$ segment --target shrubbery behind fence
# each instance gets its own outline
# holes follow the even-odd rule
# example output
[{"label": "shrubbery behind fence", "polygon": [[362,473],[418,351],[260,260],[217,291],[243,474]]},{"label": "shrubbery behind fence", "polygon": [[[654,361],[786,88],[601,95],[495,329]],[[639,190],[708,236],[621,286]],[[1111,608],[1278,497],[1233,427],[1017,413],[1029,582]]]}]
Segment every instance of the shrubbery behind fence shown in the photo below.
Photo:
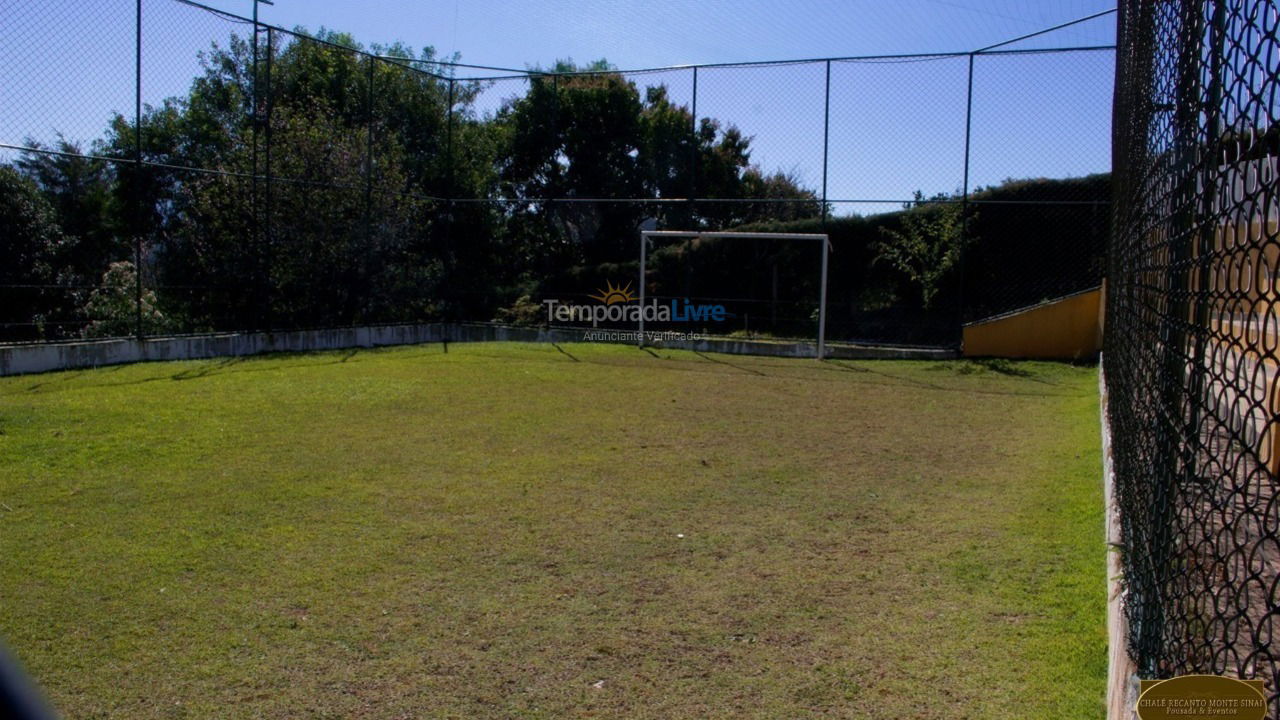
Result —
[{"label": "shrubbery behind fence", "polygon": [[[1112,47],[1038,51],[1016,45],[972,52],[622,71],[595,64],[517,71],[460,66],[403,45],[367,46],[337,32],[305,35],[180,0],[7,0],[0,32],[0,161],[0,220],[7,225],[0,269],[0,340],[15,340],[448,320],[537,322],[533,309],[544,298],[578,299],[637,278],[637,234],[641,225],[675,229],[771,228],[832,233],[829,334],[834,339],[952,344],[960,323],[1099,284],[1108,230],[1110,187],[1104,172]],[[648,296],[723,302],[735,319],[711,331],[812,337],[817,297],[817,255],[785,244],[689,241],[655,248]],[[93,48],[73,63],[51,49]]]}]

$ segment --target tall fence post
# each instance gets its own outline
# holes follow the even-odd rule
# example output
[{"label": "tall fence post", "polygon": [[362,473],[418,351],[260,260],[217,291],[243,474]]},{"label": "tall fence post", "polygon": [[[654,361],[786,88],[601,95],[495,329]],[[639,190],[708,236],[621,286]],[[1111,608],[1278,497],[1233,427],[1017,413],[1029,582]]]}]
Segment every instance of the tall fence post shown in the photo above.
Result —
[{"label": "tall fence post", "polygon": [[274,325],[274,313],[273,309],[274,287],[273,273],[274,261],[274,246],[272,217],[273,209],[272,162],[272,134],[273,84],[272,78],[274,47],[274,37],[273,28],[269,26],[266,29],[266,93],[263,123],[264,127],[264,158],[265,192],[263,227],[263,253],[264,299],[262,312],[264,317],[264,329],[271,330]]},{"label": "tall fence post", "polygon": [[822,212],[821,216],[823,232],[827,232],[828,208],[827,210],[828,188],[829,141],[830,101],[831,77],[831,60],[827,59],[825,63],[824,117],[823,144],[822,187]]},{"label": "tall fence post", "polygon": [[[825,64],[824,114],[823,139],[822,189],[821,212],[821,226],[823,234],[828,233],[828,202],[829,135],[830,113],[831,60],[827,59]],[[817,355],[819,360],[824,360],[827,311],[828,256],[831,250],[829,234],[823,241],[820,298],[819,336]],[[776,263],[775,265],[775,284],[776,282]]]},{"label": "tall fence post", "polygon": [[[561,127],[559,87],[559,73],[558,69],[553,68],[552,75],[552,103],[551,136],[558,147],[560,136]],[[554,199],[544,200],[545,204],[544,214],[554,218],[557,205]]]},{"label": "tall fence post", "polygon": [[699,70],[695,65],[692,69],[691,128],[691,147],[689,193],[689,222],[692,227],[696,217],[696,207],[698,187],[697,176],[698,178],[700,144],[698,130],[699,125],[697,104],[698,94],[698,80]]},{"label": "tall fence post", "polygon": [[374,244],[374,63],[379,60],[370,55],[365,59],[369,65],[369,72],[366,77],[365,98],[365,255],[369,254]]},{"label": "tall fence post", "polygon": [[456,80],[450,76],[448,90],[448,97],[446,139],[447,177],[447,196],[451,203],[454,198],[455,167],[454,148],[454,135],[455,113],[454,108],[456,100]]},{"label": "tall fence post", "polygon": [[446,286],[453,290],[456,268],[456,255],[453,251],[454,243],[455,188],[453,143],[454,127],[455,81],[452,68],[448,83],[446,130],[446,187],[445,191],[447,212],[445,233],[446,239],[445,245],[449,256],[447,281]]},{"label": "tall fence post", "polygon": [[964,301],[966,277],[966,263],[969,241],[969,206],[970,184],[971,140],[974,74],[976,52],[970,52],[968,56],[964,148],[963,178],[961,208],[961,220],[959,232],[959,254],[957,262],[957,296],[956,301],[957,327],[961,346],[963,346],[963,331],[965,316]]},{"label": "tall fence post", "polygon": [[[259,179],[260,86],[259,39],[260,26],[259,19],[259,1],[253,0],[251,64],[252,62],[250,103],[251,119],[250,125],[251,133],[251,146],[250,229],[252,252],[256,255],[254,265],[261,265],[261,240],[258,197]],[[261,327],[262,323],[261,314],[262,310],[259,308],[254,314],[257,318],[254,324]],[[256,292],[261,297],[262,291],[260,286]],[[262,275],[259,267],[257,274]]]},{"label": "tall fence post", "polygon": [[144,337],[142,310],[142,230],[144,223],[141,189],[142,173],[142,37],[143,7],[142,0],[136,0],[135,35],[135,94],[134,161],[135,167],[134,190],[134,259],[135,281],[134,293],[135,313],[134,321],[136,338],[141,341]]}]

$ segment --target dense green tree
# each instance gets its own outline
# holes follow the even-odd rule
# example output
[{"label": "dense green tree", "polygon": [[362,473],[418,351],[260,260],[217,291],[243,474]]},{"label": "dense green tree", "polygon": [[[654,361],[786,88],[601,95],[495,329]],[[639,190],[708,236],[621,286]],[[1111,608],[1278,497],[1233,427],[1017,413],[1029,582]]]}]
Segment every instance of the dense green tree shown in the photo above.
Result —
[{"label": "dense green tree", "polygon": [[733,224],[764,221],[786,221],[817,217],[822,214],[822,204],[814,191],[803,187],[795,175],[779,171],[771,174],[766,174],[755,165],[746,169],[742,176],[742,194],[744,198],[764,200],[763,202],[745,203],[742,216]]},{"label": "dense green tree", "polygon": [[[145,237],[145,256],[157,281],[170,289],[162,299],[193,329],[230,326],[311,325],[429,318],[443,311],[439,279],[461,262],[443,227],[461,223],[439,199],[456,193],[487,193],[466,183],[491,183],[492,173],[462,172],[450,160],[449,99],[464,110],[480,88],[476,83],[452,82],[412,68],[411,63],[435,59],[430,48],[417,55],[401,46],[371,48],[400,60],[372,61],[347,35],[323,31],[313,39],[276,36],[269,84],[265,78],[266,38],[259,37],[258,92],[254,92],[253,46],[239,36],[202,54],[203,70],[186,95],[145,111],[141,124],[143,167],[122,166],[116,190],[120,207],[140,207],[129,229]],[[105,145],[126,157],[135,152],[135,125],[117,116]],[[268,171],[273,180],[251,179]]]},{"label": "dense green tree", "polygon": [[63,233],[76,239],[76,253],[66,259],[68,264],[64,269],[74,273],[85,283],[92,282],[110,262],[121,259],[131,254],[131,245],[121,237],[121,213],[116,204],[114,167],[112,163],[85,153],[80,145],[59,136],[55,144],[48,148],[34,140],[27,140],[26,145],[36,150],[23,152],[14,164],[19,172],[34,183],[51,205]]},{"label": "dense green tree", "polygon": [[962,206],[946,196],[936,196],[926,203],[922,193],[917,190],[914,203],[908,204],[901,216],[901,229],[882,226],[878,229],[883,237],[877,246],[876,262],[886,263],[910,279],[918,291],[921,307],[929,310],[941,288],[941,282],[951,274],[960,261],[967,243],[973,240],[963,232],[964,223],[973,217],[966,218]]},{"label": "dense green tree", "polygon": [[68,277],[66,264],[75,246],[74,239],[66,237],[60,228],[55,209],[33,181],[24,177],[12,168],[0,166],[0,259],[0,290],[4,298],[0,305],[0,318],[6,337],[16,339],[57,338],[59,328],[47,323],[67,319],[74,304],[74,280]]},{"label": "dense green tree", "polygon": [[[1097,273],[1101,250],[1083,255],[1059,238],[1088,227],[1089,238],[1105,234],[1105,208],[1087,203],[1040,208],[1028,201],[1102,197],[1103,177],[1054,184],[1031,180],[973,192],[974,201],[998,195],[1019,201],[986,205],[968,236],[982,239],[963,251],[972,262],[959,284],[956,219],[929,202],[873,218],[829,220],[820,198],[795,175],[763,168],[752,158],[752,137],[717,118],[696,117],[661,85],[645,85],[646,75],[626,76],[602,60],[584,66],[562,61],[546,72],[535,70],[523,90],[495,110],[479,112],[477,99],[497,86],[451,78],[429,47],[420,53],[400,45],[368,48],[387,59],[371,60],[348,35],[324,31],[311,38],[276,32],[270,54],[260,33],[256,72],[252,40],[236,36],[202,53],[203,69],[184,94],[145,108],[139,125],[122,115],[112,119],[103,138],[86,148],[64,141],[22,154],[6,186],[16,230],[30,236],[4,239],[13,281],[68,289],[30,293],[13,312],[28,317],[80,318],[97,332],[119,332],[125,275],[156,288],[156,311],[168,328],[188,330],[486,317],[528,295],[522,309],[549,293],[579,292],[602,279],[635,274],[635,234],[642,222],[691,229],[801,227],[848,235],[832,257],[831,300],[848,311],[850,333],[863,333],[865,315],[890,306],[956,318],[959,301],[988,310],[1069,290]],[[813,254],[797,246],[695,241],[657,249],[650,274],[666,286],[732,296],[814,295]],[[1041,272],[1046,245],[1054,247],[1053,264],[1071,273]],[[88,288],[107,278],[118,292],[90,296]],[[141,267],[133,267],[134,242],[141,244]],[[883,327],[902,321],[885,315]]]},{"label": "dense green tree", "polygon": [[[819,212],[812,193],[784,174],[768,174],[750,163],[749,137],[710,118],[696,119],[660,85],[642,88],[601,60],[583,67],[562,61],[548,73],[535,72],[527,90],[495,113],[480,114],[474,103],[487,84],[449,78],[429,47],[418,53],[402,45],[368,48],[385,59],[372,60],[349,35],[322,30],[313,37],[275,32],[269,49],[265,32],[252,39],[235,35],[201,53],[202,69],[185,94],[145,108],[139,122],[118,114],[89,154],[67,141],[23,155],[19,167],[53,206],[64,235],[77,242],[75,262],[59,271],[86,286],[123,275],[116,263],[133,260],[137,243],[145,286],[158,288],[158,310],[176,330],[487,317],[495,308],[606,263],[632,262],[636,228],[647,217],[669,226],[717,228],[755,219],[789,219]],[[722,200],[800,198],[801,203],[688,203],[692,196]]]},{"label": "dense green tree", "polygon": [[[616,203],[593,203],[586,200],[647,197],[640,161],[642,104],[636,86],[615,72],[535,76],[526,95],[514,101],[497,119],[508,126],[500,176],[507,198],[536,200],[518,207],[512,219],[518,236],[534,240],[538,234],[544,237],[534,255],[548,254],[558,262],[579,260],[593,262],[616,259],[631,240],[644,208]],[[554,71],[573,74],[580,68],[561,62]],[[565,202],[535,202],[545,198],[567,198]],[[585,69],[607,70],[599,63]]]},{"label": "dense green tree", "polygon": [[[559,261],[612,262],[632,259],[636,228],[644,217],[654,217],[663,225],[696,228],[722,228],[748,221],[813,216],[821,211],[815,195],[784,174],[767,174],[750,163],[750,140],[735,127],[722,128],[720,122],[704,117],[696,126],[689,108],[672,102],[665,85],[640,88],[601,60],[581,68],[564,60],[554,67],[555,75],[535,76],[526,95],[517,99],[499,115],[498,121],[508,127],[502,171],[503,189],[514,198],[565,198],[563,202],[535,202],[524,205],[514,218],[517,232],[542,238],[545,252]],[[653,198],[655,203],[581,203],[587,198],[610,199]],[[750,198],[799,199],[798,203],[739,203]],[[684,203],[694,197],[732,202]]]}]

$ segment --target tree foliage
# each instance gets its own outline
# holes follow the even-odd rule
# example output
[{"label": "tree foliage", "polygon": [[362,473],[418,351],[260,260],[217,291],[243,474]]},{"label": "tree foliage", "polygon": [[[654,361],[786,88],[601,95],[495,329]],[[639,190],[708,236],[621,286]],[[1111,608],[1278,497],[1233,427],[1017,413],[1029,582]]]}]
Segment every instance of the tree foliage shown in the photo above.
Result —
[{"label": "tree foliage", "polygon": [[150,289],[144,289],[140,296],[137,292],[137,271],[132,262],[120,261],[109,265],[99,284],[89,295],[83,309],[87,322],[83,332],[84,337],[109,337],[129,335],[140,329],[142,333],[152,335],[168,331],[168,323],[159,308],[155,292]]},{"label": "tree foliage", "polygon": [[918,288],[922,307],[927,309],[931,307],[940,289],[942,279],[950,275],[962,257],[965,244],[969,239],[963,230],[966,220],[963,207],[945,196],[932,198],[928,203],[917,190],[914,203],[910,203],[901,217],[901,229],[880,226],[879,230],[883,237],[877,248],[876,261],[888,263],[911,280]]},{"label": "tree foliage", "polygon": [[[86,148],[64,140],[23,153],[12,168],[0,168],[0,283],[32,286],[14,293],[5,310],[9,327],[55,317],[71,321],[46,332],[131,333],[125,288],[139,272],[156,294],[145,297],[144,328],[168,331],[313,326],[494,317],[501,308],[527,308],[547,292],[578,292],[605,273],[634,273],[636,232],[643,222],[689,229],[722,229],[769,224],[827,226],[828,209],[795,173],[761,167],[752,158],[753,138],[719,118],[696,116],[663,85],[621,73],[603,60],[581,66],[563,60],[547,71],[533,70],[527,83],[497,104],[478,101],[499,87],[419,70],[440,68],[434,50],[374,45],[367,50],[390,59],[371,60],[350,35],[323,30],[313,38],[276,35],[270,53],[260,33],[255,72],[253,39],[236,36],[201,53],[202,70],[183,94],[145,108],[139,124],[121,115],[110,119],[102,138]],[[875,239],[834,256],[859,278],[871,265],[892,268],[892,283],[865,282],[842,297],[852,307],[906,296],[909,284],[925,308],[946,300],[940,288],[958,261],[958,219],[942,206],[919,206],[865,224]],[[693,269],[727,296],[747,287],[811,283],[812,279],[780,277],[799,251],[706,242],[663,249],[655,259],[654,272],[689,275]]]},{"label": "tree foliage", "polygon": [[54,207],[41,193],[36,183],[24,177],[12,168],[0,166],[0,255],[5,261],[0,263],[0,285],[9,286],[8,300],[0,311],[0,319],[13,325],[10,334],[16,339],[44,338],[48,316],[68,311],[69,299],[68,291],[60,291],[58,287],[66,282],[65,269],[76,243],[62,233]]}]

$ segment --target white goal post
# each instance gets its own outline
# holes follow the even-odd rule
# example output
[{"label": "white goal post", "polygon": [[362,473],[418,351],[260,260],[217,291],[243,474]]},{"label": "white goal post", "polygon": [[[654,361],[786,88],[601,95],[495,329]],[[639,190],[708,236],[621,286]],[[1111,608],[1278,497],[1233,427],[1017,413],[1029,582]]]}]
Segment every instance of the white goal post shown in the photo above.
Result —
[{"label": "white goal post", "polygon": [[[828,258],[831,248],[828,234],[806,233],[773,233],[690,231],[668,230],[641,230],[640,235],[639,302],[643,309],[646,293],[647,249],[652,238],[714,238],[737,239],[802,240],[820,240],[821,252],[821,269],[818,332],[816,350],[816,358],[823,359],[825,355],[825,331],[826,323]],[[638,343],[641,348],[645,346],[645,328],[644,311],[638,313]]]}]

